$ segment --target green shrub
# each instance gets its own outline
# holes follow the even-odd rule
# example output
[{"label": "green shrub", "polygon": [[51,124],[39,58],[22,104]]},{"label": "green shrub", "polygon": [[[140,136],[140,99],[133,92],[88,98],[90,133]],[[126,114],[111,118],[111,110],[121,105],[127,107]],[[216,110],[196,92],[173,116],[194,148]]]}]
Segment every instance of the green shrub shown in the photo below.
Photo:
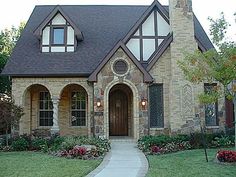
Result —
[{"label": "green shrub", "polygon": [[169,143],[174,143],[176,144],[184,142],[189,141],[190,137],[187,135],[178,135],[174,136],[162,135],[154,136],[148,135],[150,136],[145,136],[139,139],[138,142],[138,146],[142,151],[146,152],[150,151],[151,147],[155,146],[162,147],[163,147]]},{"label": "green shrub", "polygon": [[31,146],[31,150],[42,150],[43,147],[44,149],[46,145],[47,147],[47,140],[42,138],[34,138],[33,140],[32,138]]},{"label": "green shrub", "polygon": [[70,136],[69,137],[65,137],[61,145],[61,149],[64,150],[68,151],[69,150],[74,149],[72,148],[76,145],[81,145],[81,144],[76,137]]},{"label": "green shrub", "polygon": [[17,151],[23,151],[28,150],[30,144],[29,143],[26,138],[21,136],[17,138],[12,142],[11,146],[12,150]]},{"label": "green shrub", "polygon": [[48,148],[52,151],[56,151],[61,149],[61,145],[64,140],[64,137],[58,136],[52,136],[48,141]]},{"label": "green shrub", "polygon": [[[206,143],[206,146],[209,148],[222,147],[220,146],[224,147],[225,146],[223,142],[222,143],[220,142],[217,143],[216,141],[218,138],[223,139],[218,141],[228,141],[229,138],[231,141],[231,137],[233,136],[227,136],[222,132],[220,133],[204,134],[205,139]],[[202,134],[200,133],[194,133],[190,135],[190,143],[193,148],[203,148],[203,143]],[[225,139],[224,137],[229,137]]]},{"label": "green shrub", "polygon": [[212,139],[211,146],[216,147],[229,147],[234,145],[233,141],[230,140],[232,139],[228,136],[223,136],[219,137],[215,137],[213,141]]}]

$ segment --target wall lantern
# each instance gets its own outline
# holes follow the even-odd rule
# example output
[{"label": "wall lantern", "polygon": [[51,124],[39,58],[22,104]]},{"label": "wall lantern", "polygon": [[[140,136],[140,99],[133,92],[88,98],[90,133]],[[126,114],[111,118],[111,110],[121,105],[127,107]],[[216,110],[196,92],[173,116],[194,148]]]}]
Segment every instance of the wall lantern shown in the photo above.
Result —
[{"label": "wall lantern", "polygon": [[146,106],[147,102],[148,101],[144,98],[141,99],[141,104],[143,107]]},{"label": "wall lantern", "polygon": [[98,108],[99,107],[101,106],[101,101],[99,97],[97,100],[97,104],[96,102]]}]

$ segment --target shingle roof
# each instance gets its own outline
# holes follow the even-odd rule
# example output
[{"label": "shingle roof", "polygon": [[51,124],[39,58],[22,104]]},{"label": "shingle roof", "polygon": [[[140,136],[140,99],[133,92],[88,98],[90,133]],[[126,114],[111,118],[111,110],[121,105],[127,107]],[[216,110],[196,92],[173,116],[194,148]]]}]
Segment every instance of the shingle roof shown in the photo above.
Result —
[{"label": "shingle roof", "polygon": [[[76,52],[70,53],[40,53],[39,41],[33,33],[34,31],[39,25],[56,6],[36,6],[32,13],[22,34],[9,60],[2,73],[3,74],[15,76],[70,76],[87,76],[92,73],[99,64],[112,49],[119,40],[122,40],[136,22],[142,15],[149,6],[113,6],[101,5],[91,6],[65,5],[61,6],[62,9],[79,28],[82,31],[84,38],[83,42],[79,42]],[[198,40],[208,49],[213,47],[209,39],[198,21],[195,18],[195,35],[198,36]]]}]

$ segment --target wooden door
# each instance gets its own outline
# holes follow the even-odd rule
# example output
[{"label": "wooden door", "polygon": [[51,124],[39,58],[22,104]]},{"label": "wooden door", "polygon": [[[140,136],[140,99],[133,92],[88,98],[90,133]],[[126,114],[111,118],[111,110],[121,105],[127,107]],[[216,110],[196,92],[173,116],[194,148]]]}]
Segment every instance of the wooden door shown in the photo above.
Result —
[{"label": "wooden door", "polygon": [[127,95],[121,90],[116,90],[110,93],[109,102],[109,132],[111,136],[128,136],[128,102]]}]

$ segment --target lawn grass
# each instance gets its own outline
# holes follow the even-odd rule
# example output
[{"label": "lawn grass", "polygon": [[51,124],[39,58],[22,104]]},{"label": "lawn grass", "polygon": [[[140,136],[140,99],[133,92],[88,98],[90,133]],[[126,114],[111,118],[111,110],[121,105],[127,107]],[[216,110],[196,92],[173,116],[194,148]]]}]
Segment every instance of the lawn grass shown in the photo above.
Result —
[{"label": "lawn grass", "polygon": [[41,153],[37,152],[0,152],[0,177],[83,177],[95,168],[100,164],[101,160],[88,160],[68,159],[56,157]]},{"label": "lawn grass", "polygon": [[214,161],[217,150],[215,149],[211,149],[207,150],[208,154],[209,162],[207,163],[205,159],[204,152],[201,148],[197,150],[193,150],[185,151],[169,154],[164,155],[148,156],[149,164],[150,165],[147,177],[235,177],[236,175],[236,165],[224,165],[215,163]]}]

